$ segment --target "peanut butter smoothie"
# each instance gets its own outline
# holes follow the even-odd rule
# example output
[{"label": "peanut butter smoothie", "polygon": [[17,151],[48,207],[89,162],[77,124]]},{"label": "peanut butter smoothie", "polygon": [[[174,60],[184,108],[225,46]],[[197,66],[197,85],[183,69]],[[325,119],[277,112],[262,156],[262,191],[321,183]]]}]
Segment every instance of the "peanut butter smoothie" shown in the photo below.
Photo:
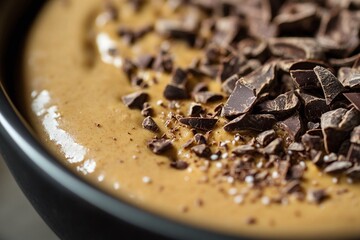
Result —
[{"label": "peanut butter smoothie", "polygon": [[213,0],[122,0],[107,1],[93,0],[54,0],[47,2],[34,23],[27,40],[24,54],[22,87],[28,119],[39,138],[69,169],[110,194],[152,212],[188,224],[229,234],[256,237],[360,237],[360,231],[360,77],[360,5],[358,1],[337,1]]}]

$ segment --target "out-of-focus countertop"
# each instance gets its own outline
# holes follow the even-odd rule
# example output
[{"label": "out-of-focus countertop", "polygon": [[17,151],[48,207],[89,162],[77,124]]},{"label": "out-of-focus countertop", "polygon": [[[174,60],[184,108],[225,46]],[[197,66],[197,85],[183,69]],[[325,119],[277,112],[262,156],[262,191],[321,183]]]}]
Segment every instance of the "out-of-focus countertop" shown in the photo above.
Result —
[{"label": "out-of-focus countertop", "polygon": [[55,235],[44,222],[35,211],[17,185],[0,156],[0,240],[21,240],[25,239],[30,240],[55,240],[59,239]]}]

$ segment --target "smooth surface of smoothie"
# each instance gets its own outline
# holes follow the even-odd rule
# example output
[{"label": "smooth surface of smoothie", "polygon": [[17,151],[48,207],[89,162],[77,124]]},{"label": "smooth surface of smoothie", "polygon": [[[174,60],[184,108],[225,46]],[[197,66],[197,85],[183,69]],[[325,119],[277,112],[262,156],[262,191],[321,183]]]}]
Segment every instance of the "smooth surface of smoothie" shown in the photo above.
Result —
[{"label": "smooth surface of smoothie", "polygon": [[[237,158],[230,158],[232,149],[252,141],[258,134],[253,132],[241,133],[241,140],[236,133],[225,131],[223,125],[229,120],[216,114],[215,107],[226,102],[228,95],[223,92],[221,83],[208,76],[202,76],[201,81],[207,83],[209,91],[222,95],[225,99],[203,104],[208,111],[219,120],[210,133],[204,134],[214,144],[209,146],[213,153],[219,149],[222,155],[201,157],[193,150],[183,147],[195,134],[189,127],[179,123],[176,115],[187,115],[192,100],[171,101],[164,96],[163,92],[178,67],[185,69],[204,57],[205,51],[200,47],[192,47],[185,41],[170,38],[161,32],[163,27],[158,19],[178,19],[183,22],[194,16],[201,19],[208,15],[201,8],[183,4],[177,5],[177,1],[156,0],[145,3],[139,10],[127,1],[116,1],[104,8],[102,0],[73,1],[48,1],[38,16],[29,35],[24,56],[23,74],[23,87],[28,118],[40,140],[70,169],[111,194],[157,214],[201,227],[232,234],[256,236],[327,236],[332,237],[360,235],[360,187],[355,181],[343,175],[330,175],[319,170],[309,158],[300,163],[306,170],[300,181],[304,190],[303,195],[291,194],[282,195],[277,185],[273,183],[261,188],[253,184],[255,175],[247,176],[241,182],[224,172]],[[170,52],[173,62],[173,71],[158,71],[152,68],[136,70],[141,83],[131,83],[123,70],[127,58],[136,63],[138,57],[147,54],[157,56],[161,50]],[[152,118],[160,128],[154,132],[143,128],[144,117],[140,110],[128,108],[122,101],[122,97],[137,91],[143,91],[149,95],[148,102],[153,111]],[[173,147],[163,155],[154,154],[147,146],[150,139],[164,134],[171,140]],[[327,198],[317,204],[309,199],[307,192],[318,189],[325,190]],[[269,159],[260,157],[255,160],[257,169],[263,169]],[[270,167],[266,176],[276,181],[279,173]],[[192,87],[199,81],[197,76],[191,76],[189,82]],[[134,32],[145,31],[141,37],[134,37]],[[129,35],[127,28],[134,31]],[[203,36],[209,34],[203,29]]]}]

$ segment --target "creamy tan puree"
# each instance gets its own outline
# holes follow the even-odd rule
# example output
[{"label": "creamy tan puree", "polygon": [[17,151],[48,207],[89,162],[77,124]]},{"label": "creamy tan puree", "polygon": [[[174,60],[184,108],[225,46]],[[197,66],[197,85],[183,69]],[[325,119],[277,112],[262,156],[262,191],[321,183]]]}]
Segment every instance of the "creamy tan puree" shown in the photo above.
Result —
[{"label": "creamy tan puree", "polygon": [[24,54],[22,86],[28,118],[40,140],[70,169],[111,194],[155,213],[193,225],[227,233],[262,237],[311,236],[335,237],[360,236],[360,114],[360,56],[359,49],[360,7],[357,1],[278,1],[274,0],[252,1],[156,0],[152,1],[130,0],[101,1],[97,0],[54,0],[46,3],[36,20],[29,34]]}]

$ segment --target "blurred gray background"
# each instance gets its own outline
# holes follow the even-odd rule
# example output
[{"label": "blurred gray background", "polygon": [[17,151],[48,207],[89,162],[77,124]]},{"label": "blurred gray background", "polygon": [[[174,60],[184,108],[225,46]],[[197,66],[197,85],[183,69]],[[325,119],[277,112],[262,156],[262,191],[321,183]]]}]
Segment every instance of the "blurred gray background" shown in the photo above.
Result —
[{"label": "blurred gray background", "polygon": [[0,240],[59,240],[55,235],[43,221],[35,211],[21,191],[0,156]]}]

